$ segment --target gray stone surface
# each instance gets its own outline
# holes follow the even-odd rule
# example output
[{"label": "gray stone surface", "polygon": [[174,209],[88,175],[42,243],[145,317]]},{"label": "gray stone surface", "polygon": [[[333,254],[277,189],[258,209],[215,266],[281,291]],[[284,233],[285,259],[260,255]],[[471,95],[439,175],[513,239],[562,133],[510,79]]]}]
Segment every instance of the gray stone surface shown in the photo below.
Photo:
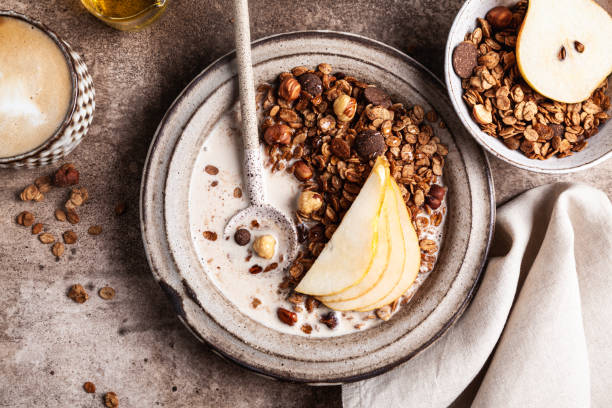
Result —
[{"label": "gray stone surface", "polygon": [[[16,225],[13,218],[22,210],[31,210],[56,236],[70,226],[53,221],[53,209],[66,200],[66,191],[54,190],[41,204],[21,203],[16,196],[20,189],[50,169],[12,171],[0,170],[0,326],[0,407],[45,407],[50,406],[101,407],[103,392],[116,391],[122,407],[188,406],[243,407],[340,407],[340,387],[315,388],[266,380],[226,362],[201,346],[178,321],[165,297],[150,275],[140,239],[137,202],[141,171],[149,142],[164,112],[185,85],[209,63],[233,48],[230,3],[205,0],[170,1],[166,15],[149,29],[135,33],[122,33],[107,27],[86,13],[77,0],[53,0],[43,1],[5,0],[0,7],[19,11],[43,21],[71,43],[88,63],[97,91],[97,110],[89,135],[69,158],[81,170],[83,185],[90,190],[92,198],[82,211],[82,222],[74,228],[80,239],[58,262],[27,228]],[[307,29],[328,29],[355,32],[383,41],[416,57],[438,75],[442,73],[442,52],[448,28],[461,2],[424,0],[374,2],[365,0],[309,1],[251,1],[254,39],[279,32]],[[496,159],[491,161],[499,204],[531,187],[559,180],[588,182],[612,194],[612,160],[579,174],[559,176],[538,175],[515,169]],[[90,300],[79,306],[64,295],[72,283],[81,283],[89,289]],[[117,289],[117,298],[105,302],[96,295],[98,289],[107,284]],[[117,219],[112,210],[120,199],[128,202],[128,212]],[[104,232],[95,238],[86,234],[87,227],[96,224],[103,225]],[[88,395],[80,388],[85,381],[94,381],[99,391]]]}]

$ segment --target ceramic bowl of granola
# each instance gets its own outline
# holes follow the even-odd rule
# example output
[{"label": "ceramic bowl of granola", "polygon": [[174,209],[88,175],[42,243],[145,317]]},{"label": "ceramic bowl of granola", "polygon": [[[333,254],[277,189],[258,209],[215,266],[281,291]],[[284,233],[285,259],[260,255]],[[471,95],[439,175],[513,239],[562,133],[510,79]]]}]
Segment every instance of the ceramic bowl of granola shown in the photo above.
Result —
[{"label": "ceramic bowl of granola", "polygon": [[[414,356],[444,334],[465,309],[475,290],[488,252],[495,210],[492,185],[486,156],[457,120],[441,82],[408,56],[381,43],[352,34],[313,31],[282,34],[253,42],[253,63],[256,80],[268,201],[293,218],[299,227],[300,253],[287,270],[279,270],[279,244],[257,243],[259,238],[275,236],[275,225],[265,225],[254,219],[234,236],[224,236],[223,229],[230,216],[248,205],[243,181],[237,85],[233,53],[219,59],[197,77],[176,100],[161,123],[150,148],[141,191],[141,221],[143,238],[153,275],[176,308],[178,316],[197,338],[225,357],[259,373],[276,378],[313,384],[336,383],[358,380],[381,373]],[[407,218],[418,236],[420,264],[415,282],[394,301],[365,312],[330,310],[316,299],[293,290],[315,261],[358,196],[372,166],[372,149],[385,156],[390,164],[389,176],[395,179],[397,196],[412,216]],[[364,130],[376,135],[381,143],[360,145],[356,139]],[[336,99],[349,99],[354,109],[334,109]]]},{"label": "ceramic bowl of granola", "polygon": [[[612,126],[608,122],[610,115],[610,103],[608,81],[604,81],[586,102],[575,104],[567,104],[553,101],[538,94],[523,80],[515,59],[516,38],[528,5],[526,0],[467,0],[460,9],[451,28],[447,42],[445,60],[445,80],[451,101],[462,123],[480,145],[493,155],[517,167],[540,173],[565,173],[586,169],[612,157]],[[494,27],[486,20],[487,13],[496,6],[506,6],[512,11],[512,20],[506,28],[500,29]],[[608,12],[612,12],[612,0],[596,0]],[[472,52],[478,57],[474,68],[466,63]]]}]

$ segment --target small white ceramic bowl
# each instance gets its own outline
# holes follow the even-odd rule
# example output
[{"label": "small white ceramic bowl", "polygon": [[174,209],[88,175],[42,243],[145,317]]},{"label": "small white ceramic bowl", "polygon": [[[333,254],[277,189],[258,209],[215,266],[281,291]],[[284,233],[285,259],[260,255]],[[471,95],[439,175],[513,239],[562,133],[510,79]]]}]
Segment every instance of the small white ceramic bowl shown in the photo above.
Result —
[{"label": "small white ceramic bowl", "polygon": [[[512,6],[519,0],[466,0],[457,15],[450,29],[445,52],[445,80],[450,99],[455,110],[464,126],[479,144],[490,153],[514,166],[538,173],[568,173],[586,169],[612,157],[612,120],[600,127],[599,133],[589,138],[587,147],[582,151],[561,159],[554,157],[547,160],[536,160],[527,158],[521,151],[508,149],[501,140],[488,135],[481,130],[476,122],[472,119],[469,109],[462,99],[463,91],[461,85],[461,78],[455,74],[452,64],[452,53],[456,45],[463,41],[465,34],[473,31],[476,26],[478,17],[484,17],[489,10],[496,6]],[[612,0],[596,0],[607,12],[612,12]]]}]

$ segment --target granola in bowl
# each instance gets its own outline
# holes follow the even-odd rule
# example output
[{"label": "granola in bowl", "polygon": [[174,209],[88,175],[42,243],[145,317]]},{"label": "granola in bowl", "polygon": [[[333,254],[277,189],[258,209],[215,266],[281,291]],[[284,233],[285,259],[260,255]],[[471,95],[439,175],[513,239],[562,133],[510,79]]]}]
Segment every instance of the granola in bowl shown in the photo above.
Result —
[{"label": "granola in bowl", "polygon": [[[609,119],[610,99],[608,93],[608,80],[604,80],[585,102],[570,104],[554,101],[544,97],[532,89],[523,78],[517,65],[515,52],[518,33],[526,13],[528,2],[522,0],[510,8],[496,7],[485,16],[477,17],[477,27],[466,34],[463,42],[454,45],[452,60],[454,72],[460,77],[464,103],[469,107],[471,118],[483,132],[502,141],[508,149],[519,151],[529,159],[542,160],[568,157],[586,148],[591,137],[598,133],[605,122]],[[564,49],[560,49],[558,59],[565,59]],[[583,45],[576,43],[578,52]]]},{"label": "granola in bowl", "polygon": [[[247,205],[247,198],[242,193],[242,174],[235,112],[219,123],[208,137],[203,154],[199,156],[191,189],[193,202],[205,201],[197,195],[205,195],[208,202],[222,205],[197,207],[192,210],[191,232],[202,263],[217,286],[243,313],[265,325],[284,332],[314,337],[336,336],[366,329],[389,319],[408,301],[433,269],[442,240],[446,208],[443,168],[448,149],[434,133],[445,126],[434,110],[425,111],[420,105],[408,106],[394,102],[385,90],[346,74],[333,71],[329,64],[322,63],[315,69],[300,67],[281,73],[273,83],[259,85],[257,99],[261,116],[262,148],[265,156],[268,197],[272,204],[295,216],[302,250],[287,272],[276,268],[282,261],[275,252],[274,225],[262,225],[256,220],[241,227],[230,240],[220,237],[224,224],[233,213]],[[333,311],[324,306],[313,297],[297,293],[293,289],[317,258],[357,196],[377,155],[385,155],[390,165],[391,174],[397,183],[418,235],[421,252],[421,267],[416,281],[402,297],[371,312]]]}]

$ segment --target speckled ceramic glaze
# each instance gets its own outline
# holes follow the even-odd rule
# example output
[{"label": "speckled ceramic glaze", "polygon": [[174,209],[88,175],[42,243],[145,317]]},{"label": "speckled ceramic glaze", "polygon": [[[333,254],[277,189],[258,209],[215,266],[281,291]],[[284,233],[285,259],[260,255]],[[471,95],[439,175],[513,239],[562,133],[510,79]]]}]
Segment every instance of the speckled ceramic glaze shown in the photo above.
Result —
[{"label": "speckled ceramic glaze", "polygon": [[329,62],[335,69],[379,85],[390,92],[394,100],[421,105],[427,110],[434,108],[447,125],[445,129],[436,129],[436,133],[449,148],[445,171],[445,183],[449,186],[447,219],[443,245],[436,268],[409,304],[390,320],[365,331],[332,338],[311,338],[278,332],[243,315],[215,286],[199,261],[190,236],[188,202],[190,184],[196,159],[208,134],[220,116],[236,104],[238,84],[233,53],[222,57],[199,75],[182,93],[164,117],[150,148],[141,191],[141,227],[149,262],[154,276],[171,300],[180,318],[196,337],[209,344],[221,355],[257,372],[272,377],[313,384],[338,383],[357,380],[378,374],[410,358],[431,344],[447,330],[464,310],[474,292],[485,261],[493,227],[494,199],[488,164],[484,153],[467,133],[455,115],[442,85],[433,75],[405,54],[378,42],[355,35],[332,32],[297,32],[268,37],[254,43],[252,55],[256,82],[272,81],[280,73],[299,65],[315,66],[322,62]]},{"label": "speckled ceramic glaze", "polygon": [[[467,0],[459,11],[450,30],[445,52],[445,81],[452,104],[464,126],[477,142],[491,154],[513,165],[530,171],[542,173],[567,173],[586,169],[612,157],[612,126],[609,121],[601,127],[599,133],[588,139],[589,144],[585,149],[571,156],[560,159],[556,157],[545,160],[535,160],[527,158],[521,151],[508,149],[501,140],[490,136],[480,130],[479,125],[472,119],[469,109],[462,99],[463,91],[461,85],[461,79],[456,75],[452,66],[452,53],[456,45],[463,41],[465,34],[473,31],[477,25],[476,18],[484,17],[489,10],[496,6],[512,6],[519,0]],[[607,12],[612,12],[612,0],[596,0]]]},{"label": "speckled ceramic glaze", "polygon": [[44,144],[35,149],[17,156],[5,158],[0,158],[0,168],[18,168],[23,167],[30,168],[48,165],[56,162],[76,148],[86,134],[93,118],[95,107],[95,92],[92,79],[83,60],[66,42],[61,39],[52,31],[41,23],[16,12],[0,10],[0,16],[11,17],[21,19],[45,32],[58,46],[66,59],[70,72],[72,87],[72,96],[67,115],[58,129]]}]

